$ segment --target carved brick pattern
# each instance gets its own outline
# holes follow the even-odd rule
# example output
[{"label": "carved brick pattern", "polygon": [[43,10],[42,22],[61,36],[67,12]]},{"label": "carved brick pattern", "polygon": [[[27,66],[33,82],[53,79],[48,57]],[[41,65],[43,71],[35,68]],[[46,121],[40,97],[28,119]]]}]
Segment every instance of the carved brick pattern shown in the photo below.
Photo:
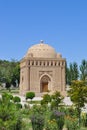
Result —
[{"label": "carved brick pattern", "polygon": [[52,77],[53,76],[52,71],[39,71],[39,77],[41,77],[41,75],[46,74],[50,75]]}]

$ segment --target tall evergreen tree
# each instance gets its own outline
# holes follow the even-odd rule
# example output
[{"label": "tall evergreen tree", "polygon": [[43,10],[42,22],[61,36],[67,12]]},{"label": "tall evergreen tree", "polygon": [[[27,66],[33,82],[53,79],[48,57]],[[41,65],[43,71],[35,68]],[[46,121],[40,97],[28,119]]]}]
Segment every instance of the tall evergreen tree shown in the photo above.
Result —
[{"label": "tall evergreen tree", "polygon": [[71,63],[70,63],[69,67],[67,67],[67,84],[71,85],[71,82],[74,80],[78,80],[79,75],[78,64],[75,62]]},{"label": "tall evergreen tree", "polygon": [[87,77],[87,62],[84,58],[84,60],[82,60],[82,62],[80,66],[80,79],[85,81]]},{"label": "tall evergreen tree", "polygon": [[78,65],[75,61],[73,64],[73,80],[78,80],[79,74]]}]

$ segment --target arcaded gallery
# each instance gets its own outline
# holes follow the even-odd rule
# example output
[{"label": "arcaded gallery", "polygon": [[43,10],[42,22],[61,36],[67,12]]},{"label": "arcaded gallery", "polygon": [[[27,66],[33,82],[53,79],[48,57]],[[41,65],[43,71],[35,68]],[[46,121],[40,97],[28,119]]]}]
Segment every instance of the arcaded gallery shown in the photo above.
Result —
[{"label": "arcaded gallery", "polygon": [[40,43],[34,45],[29,48],[26,54],[23,58],[20,63],[20,94],[25,96],[26,92],[31,91],[35,92],[36,96],[40,96],[47,92],[52,93],[55,91],[60,91],[61,94],[65,95],[65,85],[66,87],[65,80],[65,62],[66,62],[65,58],[62,58],[62,55],[56,52],[54,48],[47,44],[45,44],[41,39]]}]

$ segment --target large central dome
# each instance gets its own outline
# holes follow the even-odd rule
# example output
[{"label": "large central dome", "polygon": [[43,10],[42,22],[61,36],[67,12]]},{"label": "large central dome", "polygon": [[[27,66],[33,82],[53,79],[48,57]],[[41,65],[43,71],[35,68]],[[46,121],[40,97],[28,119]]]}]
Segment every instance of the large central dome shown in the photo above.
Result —
[{"label": "large central dome", "polygon": [[34,45],[28,49],[28,53],[27,51],[26,57],[34,57],[41,58],[39,57],[44,58],[56,58],[57,54],[55,51],[55,49],[47,44],[46,44],[41,40],[39,44]]}]

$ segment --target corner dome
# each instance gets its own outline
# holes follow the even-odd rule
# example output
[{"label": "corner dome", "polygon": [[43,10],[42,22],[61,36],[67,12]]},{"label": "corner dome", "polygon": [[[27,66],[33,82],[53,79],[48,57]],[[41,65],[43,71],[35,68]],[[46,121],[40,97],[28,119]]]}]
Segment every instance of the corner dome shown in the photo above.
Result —
[{"label": "corner dome", "polygon": [[28,51],[26,55],[24,56],[28,58],[29,57],[43,58],[56,58],[57,54],[55,51],[55,49],[47,44],[46,44],[41,40],[39,44],[34,45],[28,49]]}]

